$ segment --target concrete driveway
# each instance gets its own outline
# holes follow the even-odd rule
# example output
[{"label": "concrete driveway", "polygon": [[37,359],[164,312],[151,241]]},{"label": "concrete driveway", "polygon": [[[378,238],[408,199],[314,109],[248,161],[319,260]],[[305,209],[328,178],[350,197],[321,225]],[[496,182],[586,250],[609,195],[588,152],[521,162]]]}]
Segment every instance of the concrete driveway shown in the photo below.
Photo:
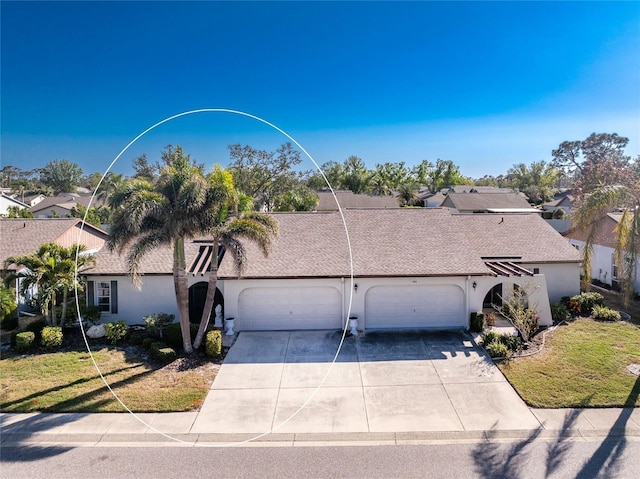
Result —
[{"label": "concrete driveway", "polygon": [[362,336],[346,338],[336,362],[332,363],[342,336],[339,331],[293,331],[289,332],[242,332],[230,350],[192,428],[192,433],[264,433],[270,431],[281,433],[390,432],[435,431],[484,431],[494,429],[530,430],[540,427],[539,422],[481,348],[475,345],[468,334],[461,332],[401,331],[374,331]]}]

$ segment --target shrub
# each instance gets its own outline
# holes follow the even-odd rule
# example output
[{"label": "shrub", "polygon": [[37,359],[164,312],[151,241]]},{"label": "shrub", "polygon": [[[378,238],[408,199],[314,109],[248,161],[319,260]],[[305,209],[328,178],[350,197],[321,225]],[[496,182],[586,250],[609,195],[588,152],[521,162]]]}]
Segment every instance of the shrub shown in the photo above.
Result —
[{"label": "shrub", "polygon": [[482,332],[484,328],[484,314],[480,311],[478,312],[472,312],[470,319],[470,330],[473,332]]},{"label": "shrub", "polygon": [[222,352],[222,334],[220,330],[212,330],[207,333],[205,339],[205,351],[207,356],[213,357],[217,357],[221,356]]},{"label": "shrub", "polygon": [[[163,340],[170,346],[177,350],[183,350],[183,340],[181,330],[180,323],[170,323],[166,328]],[[190,323],[190,331],[192,340],[196,336],[198,328],[198,324]]]},{"label": "shrub", "polygon": [[595,319],[606,321],[621,321],[621,316],[619,312],[610,308],[603,306],[597,305],[593,307],[592,313]]},{"label": "shrub", "polygon": [[123,321],[119,321],[115,322],[112,322],[105,324],[105,328],[106,336],[112,344],[116,344],[119,341],[125,338],[128,332],[129,326]]},{"label": "shrub", "polygon": [[482,342],[485,347],[489,345],[490,343],[494,342],[499,339],[499,334],[494,331],[486,331],[481,335]]},{"label": "shrub", "polygon": [[11,331],[17,329],[19,325],[18,319],[16,315],[12,314],[12,315],[5,316],[0,322],[0,329],[7,331]]},{"label": "shrub", "polygon": [[17,318],[17,306],[15,298],[15,289],[4,286],[4,283],[0,282],[0,324],[2,329],[7,330],[11,330],[16,329],[18,325]]},{"label": "shrub", "polygon": [[82,319],[89,322],[94,325],[98,323],[100,319],[101,315],[100,306],[85,306],[81,307],[81,311]]},{"label": "shrub", "polygon": [[554,323],[558,323],[567,319],[569,313],[568,309],[566,305],[561,303],[551,305],[551,311],[552,319]]},{"label": "shrub", "polygon": [[503,334],[498,337],[498,341],[506,346],[508,350],[514,352],[520,349],[522,345],[522,341],[520,337],[510,334]]},{"label": "shrub", "polygon": [[176,352],[173,348],[167,347],[152,349],[152,356],[157,360],[164,362],[168,362],[172,361],[177,357]]},{"label": "shrub", "polygon": [[141,343],[144,348],[146,349],[150,349],[152,344],[156,341],[154,339],[149,337],[145,337],[142,341]]},{"label": "shrub", "polygon": [[144,341],[147,337],[145,333],[141,331],[134,331],[129,337],[129,342],[134,345],[142,345]]},{"label": "shrub", "polygon": [[499,341],[492,342],[485,348],[487,352],[492,358],[501,357],[506,357],[509,352],[508,346]]},{"label": "shrub", "polygon": [[506,301],[503,297],[503,304],[497,307],[503,316],[508,319],[526,343],[539,327],[539,315],[537,311],[528,305],[528,288],[514,288],[513,294]]},{"label": "shrub", "polygon": [[41,341],[42,330],[47,326],[46,318],[40,318],[30,323],[25,327],[25,331],[29,331],[34,333],[35,338],[34,340],[36,344],[40,343]]},{"label": "shrub", "polygon": [[485,319],[486,325],[491,327],[495,326],[496,321],[496,317],[494,312],[492,310],[485,315]]},{"label": "shrub", "polygon": [[35,333],[30,331],[25,331],[16,334],[15,339],[15,347],[16,351],[21,352],[25,352],[31,349],[35,343]]},{"label": "shrub", "polygon": [[580,305],[580,309],[579,314],[586,315],[590,315],[595,305],[604,306],[604,297],[601,293],[595,292],[584,292],[582,293],[571,297],[569,302],[570,308],[572,312],[578,308],[573,303],[577,303]]},{"label": "shrub", "polygon": [[40,343],[43,347],[52,349],[59,348],[62,344],[63,336],[63,332],[61,327],[52,326],[48,326],[42,329],[41,335],[41,339]]},{"label": "shrub", "polygon": [[163,334],[168,325],[170,325],[175,320],[175,315],[166,313],[154,313],[154,314],[147,316],[143,318],[148,331],[151,333],[156,334],[161,338],[163,337]]},{"label": "shrub", "polygon": [[176,353],[174,349],[167,346],[164,342],[160,341],[154,341],[150,346],[150,350],[152,358],[165,362],[173,361],[176,357]]}]

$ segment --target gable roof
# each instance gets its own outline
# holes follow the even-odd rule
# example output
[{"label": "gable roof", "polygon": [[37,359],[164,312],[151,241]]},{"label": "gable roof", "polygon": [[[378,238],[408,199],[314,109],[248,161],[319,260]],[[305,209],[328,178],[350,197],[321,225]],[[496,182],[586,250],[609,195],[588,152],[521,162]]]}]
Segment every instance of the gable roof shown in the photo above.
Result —
[{"label": "gable roof", "polygon": [[80,204],[85,207],[88,207],[90,200],[92,207],[96,207],[105,203],[102,201],[98,201],[98,199],[94,197],[91,202],[92,195],[90,194],[81,195],[76,193],[63,193],[53,197],[47,197],[29,209],[32,213],[36,213],[40,211],[58,206],[69,210]]},{"label": "gable roof", "polygon": [[453,208],[460,212],[478,212],[487,211],[491,209],[521,209],[532,210],[532,207],[524,197],[518,193],[512,192],[508,193],[449,193],[443,202],[442,206]]},{"label": "gable roof", "polygon": [[335,199],[331,191],[323,190],[317,192],[319,199],[318,205],[316,211],[338,211],[338,207],[336,203],[336,198],[341,209],[362,208],[399,208],[398,202],[395,196],[390,195],[384,196],[361,194],[355,194],[349,190],[335,190]]},{"label": "gable roof", "polygon": [[[445,209],[417,209],[345,210],[344,214],[352,252],[354,273],[357,277],[448,276],[484,275],[492,273],[485,263],[486,258],[508,258],[525,263],[564,262],[580,262],[579,253],[561,236],[536,214],[490,215],[454,215]],[[279,224],[279,234],[267,259],[252,243],[246,243],[248,266],[242,277],[255,278],[345,277],[350,275],[350,260],[347,233],[338,212],[320,213],[275,213],[271,215]],[[104,249],[96,255],[97,265],[87,269],[86,274],[127,274],[125,258]],[[158,249],[145,257],[141,269],[145,274],[171,274],[172,254],[169,245]],[[224,257],[219,269],[220,278],[237,278],[231,259]],[[188,242],[185,246],[188,266],[196,257],[202,243]]]},{"label": "gable roof", "polygon": [[[0,223],[0,261],[3,262],[7,257],[27,255],[36,252],[43,243],[54,242],[66,247],[71,246],[77,242],[82,224],[82,220],[78,218],[60,219],[27,219],[19,218],[13,219],[1,218]],[[90,224],[85,224],[80,239],[81,243],[86,245],[89,249],[101,247],[108,236],[106,232]]]}]

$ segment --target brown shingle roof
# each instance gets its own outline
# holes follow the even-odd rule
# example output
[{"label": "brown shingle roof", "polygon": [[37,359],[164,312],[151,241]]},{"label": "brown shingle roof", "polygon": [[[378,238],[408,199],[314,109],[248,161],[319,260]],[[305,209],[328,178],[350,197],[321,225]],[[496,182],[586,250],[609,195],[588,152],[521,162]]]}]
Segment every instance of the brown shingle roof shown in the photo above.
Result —
[{"label": "brown shingle roof", "polygon": [[[36,252],[41,245],[48,242],[55,242],[67,247],[77,242],[82,220],[77,218],[61,219],[25,219],[19,218],[13,219],[1,218],[0,223],[0,261],[4,261],[7,257],[27,255]],[[101,244],[107,236],[106,232],[86,223],[83,229],[85,235],[97,236]]]},{"label": "brown shingle roof", "polygon": [[485,211],[491,208],[531,208],[531,206],[523,196],[517,193],[449,193],[442,206],[452,207],[456,209],[460,212]]},{"label": "brown shingle roof", "polygon": [[[580,261],[579,253],[561,236],[536,214],[490,215],[451,215],[447,209],[418,209],[344,210],[353,257],[354,275],[359,276],[432,276],[489,274],[483,257],[514,257],[523,262],[549,262]],[[346,233],[339,212],[320,213],[272,213],[279,225],[279,232],[268,258],[264,257],[254,245],[247,243],[248,265],[243,277],[250,278],[338,277],[350,275],[349,251]],[[168,247],[159,248],[143,260],[142,271],[148,274],[170,274],[172,265],[172,250]],[[97,256],[97,265],[86,271],[93,274],[124,274],[127,270],[124,258],[110,253],[104,248]],[[219,271],[220,278],[237,277],[230,260],[224,258]],[[196,257],[200,244],[188,242],[186,254],[188,265]]]},{"label": "brown shingle roof", "polygon": [[377,209],[384,208],[399,208],[398,202],[395,196],[382,196],[362,194],[355,194],[351,191],[345,190],[337,190],[334,197],[331,191],[317,191],[319,199],[318,205],[316,211],[338,211],[336,198],[342,209],[361,208],[373,208]]}]

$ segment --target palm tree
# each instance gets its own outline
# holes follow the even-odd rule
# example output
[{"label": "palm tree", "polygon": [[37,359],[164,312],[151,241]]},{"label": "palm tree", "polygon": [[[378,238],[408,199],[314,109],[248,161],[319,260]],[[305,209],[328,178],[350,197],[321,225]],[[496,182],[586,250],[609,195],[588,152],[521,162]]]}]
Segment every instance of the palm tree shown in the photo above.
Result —
[{"label": "palm tree", "polygon": [[238,215],[234,218],[227,219],[227,207],[220,208],[219,222],[208,231],[209,235],[212,239],[213,249],[206,299],[200,325],[193,346],[195,350],[200,346],[209,323],[214,302],[218,276],[218,264],[217,260],[220,248],[224,248],[224,254],[231,254],[237,273],[241,274],[246,266],[247,258],[245,248],[241,240],[248,240],[257,244],[263,254],[267,257],[274,236],[277,234],[277,224],[274,219],[267,215],[254,212],[250,212]]},{"label": "palm tree", "polygon": [[400,200],[401,206],[415,206],[419,201],[418,193],[419,191],[419,187],[417,183],[405,183],[400,185],[398,189],[398,194],[395,196]]},{"label": "palm tree", "polygon": [[173,147],[169,146],[163,154],[164,166],[157,181],[152,184],[143,179],[134,179],[124,182],[110,200],[110,205],[114,211],[111,234],[106,246],[111,250],[116,250],[121,254],[128,249],[126,258],[130,275],[135,286],[140,287],[139,273],[141,261],[146,254],[161,245],[171,245],[173,252],[173,278],[184,349],[188,354],[193,351],[191,343],[188,309],[188,286],[185,259],[185,239],[192,238],[206,229],[211,215],[206,213],[221,200],[225,199],[226,192],[211,188],[203,173],[203,166],[191,161],[189,155],[184,154],[180,146]]},{"label": "palm tree", "polygon": [[602,185],[583,197],[579,205],[572,214],[572,222],[575,229],[587,231],[587,235],[583,251],[583,275],[586,283],[590,281],[591,262],[599,221],[609,213],[616,211],[621,213],[620,221],[614,231],[616,242],[614,253],[614,261],[618,268],[625,305],[627,304],[634,291],[637,264],[638,246],[640,239],[640,219],[638,214],[638,208],[640,204],[640,196],[637,183],[626,185]]},{"label": "palm tree", "polygon": [[21,293],[25,294],[32,286],[38,289],[37,298],[41,312],[45,315],[48,324],[57,326],[57,317],[56,310],[58,294],[63,293],[62,313],[60,325],[63,326],[66,316],[66,301],[70,288],[81,287],[77,280],[76,267],[76,256],[78,268],[94,261],[93,256],[80,254],[86,249],[83,245],[76,245],[66,248],[55,243],[45,243],[36,252],[28,255],[10,257],[5,260],[5,267],[11,264],[22,265],[25,269],[17,273],[10,275],[5,279],[7,283],[15,279],[22,279],[21,286]]},{"label": "palm tree", "polygon": [[235,263],[242,269],[246,256],[240,239],[252,239],[266,252],[270,244],[271,233],[275,231],[275,224],[269,216],[254,214],[235,214],[232,220],[230,213],[235,209],[241,211],[252,204],[249,198],[236,195],[231,174],[218,166],[208,175],[204,175],[202,166],[196,164],[178,147],[169,147],[163,156],[166,165],[161,171],[159,178],[152,184],[142,179],[135,179],[125,182],[111,198],[110,204],[114,212],[111,235],[106,247],[121,253],[128,249],[127,260],[130,275],[136,286],[140,287],[139,270],[143,257],[158,246],[169,244],[173,249],[173,278],[184,349],[187,354],[199,347],[208,324],[217,282],[217,254],[213,255],[212,269],[203,318],[195,343],[191,344],[188,304],[188,285],[186,272],[185,241],[200,235],[210,235],[216,250],[221,245],[234,256]]}]

